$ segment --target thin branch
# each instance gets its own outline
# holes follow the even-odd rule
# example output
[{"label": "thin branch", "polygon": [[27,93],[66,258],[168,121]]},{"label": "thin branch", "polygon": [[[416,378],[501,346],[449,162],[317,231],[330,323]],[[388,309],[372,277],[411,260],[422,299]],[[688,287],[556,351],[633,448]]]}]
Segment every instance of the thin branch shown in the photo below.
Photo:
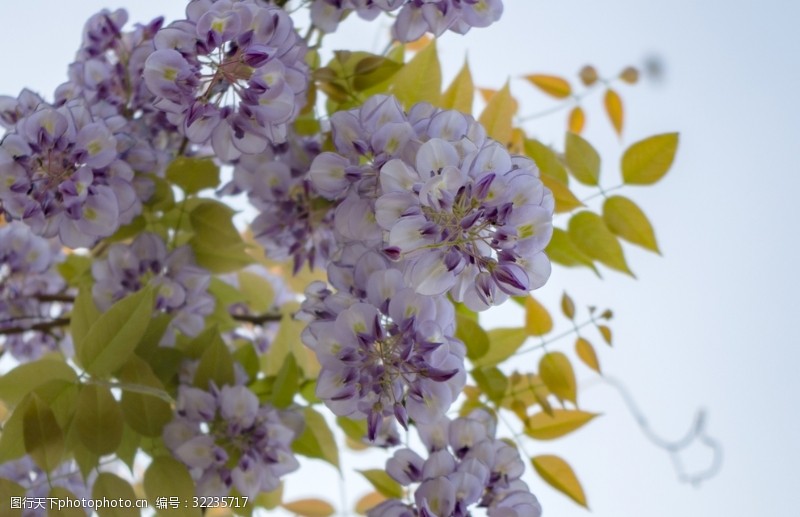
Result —
[{"label": "thin branch", "polygon": [[279,313],[265,313],[260,315],[232,314],[231,316],[234,320],[249,323],[256,325],[261,325],[265,323],[274,322],[279,322],[283,317],[283,315]]},{"label": "thin branch", "polygon": [[54,328],[67,326],[70,322],[70,318],[57,318],[50,321],[35,324],[28,326],[17,326],[0,329],[0,335],[7,335],[18,334],[30,331],[39,331],[48,332]]}]

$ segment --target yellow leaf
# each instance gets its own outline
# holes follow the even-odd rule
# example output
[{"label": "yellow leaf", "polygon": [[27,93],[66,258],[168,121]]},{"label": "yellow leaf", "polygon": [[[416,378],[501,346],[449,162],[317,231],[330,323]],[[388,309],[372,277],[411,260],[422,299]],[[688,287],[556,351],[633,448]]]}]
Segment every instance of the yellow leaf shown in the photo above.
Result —
[{"label": "yellow leaf", "polygon": [[564,183],[550,176],[542,174],[541,179],[544,184],[553,194],[555,202],[555,213],[561,213],[569,212],[584,205]]},{"label": "yellow leaf", "polygon": [[539,440],[548,440],[558,438],[570,433],[581,427],[598,415],[580,410],[573,410],[553,409],[551,415],[542,412],[532,415],[527,419],[524,431],[527,435]]},{"label": "yellow leaf", "polygon": [[525,300],[526,317],[525,322],[527,332],[533,336],[541,336],[551,331],[553,327],[553,322],[549,313],[545,307],[539,303],[536,299],[529,295]]},{"label": "yellow leaf", "polygon": [[525,328],[498,328],[492,329],[486,332],[489,338],[489,350],[479,358],[473,360],[473,364],[477,367],[491,366],[500,363],[515,353],[525,341],[528,337],[528,333]]},{"label": "yellow leaf", "polygon": [[314,498],[309,498],[288,503],[284,503],[282,506],[287,510],[303,517],[329,517],[335,514],[335,508],[329,503],[323,500]]},{"label": "yellow leaf", "polygon": [[628,66],[620,73],[619,78],[626,83],[630,84],[634,84],[638,82],[639,77],[639,73],[637,69],[631,66]]},{"label": "yellow leaf", "polygon": [[556,76],[540,74],[528,75],[523,77],[544,92],[556,98],[565,98],[570,96],[572,92],[571,86],[568,81],[560,77]]},{"label": "yellow leaf", "polygon": [[568,121],[568,127],[569,131],[573,133],[580,134],[585,126],[585,114],[583,110],[580,106],[576,106],[571,110]]},{"label": "yellow leaf", "polygon": [[653,136],[633,144],[626,150],[622,158],[621,164],[623,181],[628,184],[645,185],[653,184],[662,178],[669,170],[673,162],[678,143],[678,133],[668,133]]},{"label": "yellow leaf", "polygon": [[580,505],[588,508],[585,494],[582,487],[573,470],[564,460],[557,456],[553,455],[541,455],[532,458],[532,464],[537,473],[549,484],[572,499]]},{"label": "yellow leaf", "polygon": [[623,127],[623,108],[622,101],[618,94],[613,89],[607,89],[604,99],[604,105],[608,116],[617,134],[621,135]]},{"label": "yellow leaf", "polygon": [[392,78],[392,92],[407,109],[418,102],[426,101],[438,106],[441,96],[441,69],[438,57],[436,41],[432,42],[421,50],[404,66]]},{"label": "yellow leaf", "polygon": [[[513,409],[512,405],[516,402],[521,404],[526,408],[536,404],[545,405],[547,397],[550,393],[543,381],[538,375],[531,373],[521,374],[515,372],[510,376],[506,392],[500,403],[501,407]],[[545,404],[540,403],[544,400]]]},{"label": "yellow leaf", "polygon": [[631,243],[641,246],[653,252],[660,253],[657,244],[653,228],[643,211],[631,200],[622,196],[613,196],[606,199],[603,206],[603,219],[610,230],[615,234]]},{"label": "yellow leaf", "polygon": [[611,330],[608,326],[604,325],[598,325],[598,329],[600,332],[605,342],[610,346],[612,345],[612,334]]},{"label": "yellow leaf", "polygon": [[575,313],[575,306],[573,301],[569,295],[565,291],[562,296],[561,303],[561,307],[562,311],[566,317],[570,319],[574,319]]},{"label": "yellow leaf", "polygon": [[598,75],[597,71],[594,67],[590,65],[586,65],[580,70],[579,75],[581,80],[585,86],[590,86],[595,83],[598,79]]},{"label": "yellow leaf", "polygon": [[366,515],[367,511],[368,511],[382,502],[387,498],[378,492],[370,492],[359,499],[356,503],[355,508],[355,512],[361,515]]},{"label": "yellow leaf", "polygon": [[505,146],[511,139],[512,129],[512,119],[514,112],[514,108],[516,101],[511,97],[508,81],[502,89],[490,99],[480,116],[479,121],[485,128],[488,135]]},{"label": "yellow leaf", "polygon": [[621,245],[600,216],[592,212],[583,211],[576,214],[569,220],[568,233],[571,241],[587,256],[602,263],[611,268],[634,276],[627,265]]},{"label": "yellow leaf", "polygon": [[525,152],[530,158],[534,160],[541,172],[542,176],[549,176],[559,181],[565,185],[568,185],[568,175],[566,169],[556,153],[549,147],[534,139],[526,139],[524,145]]},{"label": "yellow leaf", "polygon": [[551,393],[562,400],[567,400],[573,403],[577,403],[577,386],[573,369],[569,360],[566,355],[560,352],[551,352],[544,355],[539,362],[539,375]]},{"label": "yellow leaf", "polygon": [[441,107],[447,109],[453,109],[471,115],[474,96],[474,85],[468,63],[466,60],[458,74],[442,96],[441,103]]},{"label": "yellow leaf", "polygon": [[584,364],[599,374],[602,374],[598,359],[594,348],[589,341],[581,337],[578,337],[575,344],[576,353]]},{"label": "yellow leaf", "polygon": [[568,132],[565,138],[565,159],[568,167],[573,176],[581,183],[592,186],[597,186],[599,177],[601,164],[600,156],[590,143],[580,136],[574,133]]},{"label": "yellow leaf", "polygon": [[547,254],[554,263],[569,267],[575,267],[584,266],[592,269],[599,277],[599,273],[590,257],[583,253],[575,244],[570,237],[568,233],[560,228],[554,228],[553,235],[546,249]]}]

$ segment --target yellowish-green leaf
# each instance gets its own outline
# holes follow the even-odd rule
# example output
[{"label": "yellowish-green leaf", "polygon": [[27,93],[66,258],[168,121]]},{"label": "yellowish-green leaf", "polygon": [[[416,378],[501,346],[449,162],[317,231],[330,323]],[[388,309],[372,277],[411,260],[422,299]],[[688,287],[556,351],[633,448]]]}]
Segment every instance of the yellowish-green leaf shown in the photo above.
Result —
[{"label": "yellowish-green leaf", "polygon": [[321,459],[329,463],[338,469],[339,467],[339,451],[332,432],[329,427],[325,419],[320,413],[309,407],[304,407],[303,411],[305,419],[305,427],[303,432],[292,444],[292,448],[295,453],[308,457]]},{"label": "yellowish-green leaf", "polygon": [[211,382],[213,382],[219,387],[226,385],[233,385],[235,382],[235,374],[233,358],[227,346],[219,335],[219,330],[215,327],[210,327],[195,339],[207,338],[207,345],[201,356],[194,378],[194,385],[203,390],[208,390]]},{"label": "yellowish-green leaf", "polygon": [[643,185],[653,184],[662,178],[668,171],[672,165],[677,148],[679,138],[677,133],[668,133],[653,136],[632,144],[625,152],[622,158],[621,163],[623,181],[628,184]]},{"label": "yellowish-green leaf", "polygon": [[298,383],[300,379],[300,373],[297,366],[297,362],[293,354],[289,354],[286,358],[277,375],[271,399],[272,405],[278,408],[283,409],[289,406],[293,401],[295,395],[298,391]]},{"label": "yellowish-green leaf", "polygon": [[603,204],[603,219],[610,230],[615,234],[631,243],[641,246],[653,252],[660,253],[653,228],[644,212],[631,200],[622,196],[610,196]]},{"label": "yellowish-green leaf", "polygon": [[304,374],[304,378],[312,378],[315,372],[308,358],[307,350],[300,339],[300,335],[306,324],[293,318],[292,314],[297,308],[290,304],[283,307],[281,311],[283,314],[277,334],[274,339],[267,354],[261,355],[261,369],[267,376],[277,375],[283,363],[289,354],[293,354],[300,369]]},{"label": "yellowish-green leaf", "polygon": [[573,215],[569,222],[568,229],[569,237],[576,247],[589,257],[611,268],[634,276],[627,265],[622,248],[619,242],[600,216],[592,212],[583,211]]},{"label": "yellowish-green leaf", "polygon": [[543,176],[549,176],[566,185],[568,184],[568,175],[566,169],[556,153],[549,147],[534,139],[525,139],[524,148],[526,154],[535,161]]},{"label": "yellowish-green leaf", "polygon": [[568,97],[572,94],[572,90],[568,81],[561,77],[551,75],[539,74],[531,74],[523,77],[542,91],[556,98],[562,99]]},{"label": "yellowish-green leaf", "polygon": [[494,366],[475,368],[471,373],[478,386],[487,396],[494,403],[499,404],[502,400],[508,388],[509,383],[507,378],[504,373]]},{"label": "yellowish-green leaf", "polygon": [[64,451],[64,436],[53,412],[42,400],[37,394],[31,392],[22,403],[23,411],[22,429],[25,450],[42,470],[49,472],[59,465],[63,457]]},{"label": "yellowish-green leaf", "polygon": [[[163,498],[177,497],[180,502],[187,502],[191,503],[195,494],[195,485],[186,467],[174,458],[167,456],[161,456],[154,459],[147,469],[144,476],[144,489],[151,506],[155,506],[156,499]],[[173,517],[197,517],[201,515],[201,509],[190,504],[180,504],[178,508],[161,509],[157,511],[158,516]]]},{"label": "yellowish-green leaf", "polygon": [[587,366],[599,374],[602,374],[598,358],[595,350],[589,341],[581,337],[577,337],[575,345],[575,351],[580,360]]},{"label": "yellowish-green leaf", "polygon": [[189,241],[197,262],[201,266],[215,273],[224,273],[238,270],[252,262],[252,258],[246,253],[246,247],[238,231],[233,224],[232,220],[233,210],[225,204],[211,200],[203,199],[191,208],[189,217],[194,235]]},{"label": "yellowish-green leaf", "polygon": [[561,300],[561,306],[562,312],[566,317],[570,319],[574,319],[575,313],[575,306],[573,301],[571,297],[565,292],[563,292]]},{"label": "yellowish-green leaf", "polygon": [[0,478],[0,501],[3,501],[6,506],[3,510],[5,515],[8,517],[22,517],[22,506],[14,508],[9,504],[12,498],[23,498],[26,492],[26,489],[14,482],[4,478]]},{"label": "yellowish-green leaf", "polygon": [[544,412],[536,413],[528,418],[524,431],[527,435],[539,440],[549,440],[561,437],[574,431],[581,427],[598,415],[596,414],[578,410],[553,409],[551,415]]},{"label": "yellowish-green leaf", "polygon": [[272,307],[274,300],[274,290],[271,283],[263,276],[250,271],[241,271],[237,273],[239,288],[249,309],[256,313],[264,313]]},{"label": "yellowish-green leaf", "polygon": [[555,203],[555,213],[564,213],[569,212],[584,205],[565,184],[549,175],[542,174],[541,179],[545,186],[550,189],[554,197]]},{"label": "yellowish-green leaf", "polygon": [[619,135],[621,135],[623,129],[624,117],[624,113],[622,101],[619,95],[613,89],[608,89],[605,94],[604,99],[604,107],[615,131]]},{"label": "yellowish-green leaf", "polygon": [[370,55],[359,60],[356,64],[354,70],[353,86],[356,91],[362,91],[376,86],[389,80],[403,65],[391,59],[382,56]]},{"label": "yellowish-green leaf", "polygon": [[553,326],[552,318],[546,308],[533,297],[530,295],[526,298],[525,305],[526,316],[525,319],[526,329],[529,334],[533,336],[541,336],[547,334],[552,330]]},{"label": "yellowish-green leaf", "polygon": [[604,325],[598,325],[597,327],[602,336],[604,341],[610,346],[612,345],[612,331],[608,326]]},{"label": "yellowish-green leaf", "polygon": [[367,470],[359,470],[358,472],[364,476],[377,491],[388,498],[392,498],[399,499],[403,497],[403,489],[401,485],[391,477],[390,477],[384,469],[371,469]]},{"label": "yellowish-green leaf", "polygon": [[79,393],[74,421],[79,439],[89,451],[99,456],[113,453],[121,443],[123,431],[123,415],[119,404],[108,387],[89,384],[82,387]]},{"label": "yellowish-green leaf", "polygon": [[565,139],[565,159],[568,167],[573,176],[581,183],[592,186],[597,186],[600,174],[601,161],[599,155],[589,142],[580,136],[571,132],[567,132]]},{"label": "yellowish-green leaf", "polygon": [[92,325],[98,318],[100,314],[94,302],[90,284],[86,283],[80,289],[73,305],[70,317],[70,331],[73,342],[78,349],[81,346]]},{"label": "yellowish-green leaf", "polygon": [[585,115],[584,110],[579,106],[575,106],[571,111],[569,115],[568,122],[568,130],[573,133],[577,134],[581,133],[585,125]]},{"label": "yellowish-green leaf", "polygon": [[367,425],[366,420],[362,419],[355,420],[345,417],[337,417],[336,420],[339,427],[344,432],[346,436],[355,442],[361,442],[367,435]]},{"label": "yellowish-green leaf", "polygon": [[[134,501],[136,498],[135,492],[129,483],[116,475],[108,472],[101,472],[93,483],[92,494],[93,499],[98,500],[106,499],[111,500]],[[100,517],[136,517],[140,514],[140,510],[133,508],[127,508],[123,506],[115,507],[104,507],[96,509]]]},{"label": "yellowish-green leaf", "polygon": [[392,80],[393,87],[392,92],[401,102],[407,108],[418,102],[426,101],[436,105],[440,103],[442,78],[436,43],[435,40],[422,49],[402,68],[395,74]]},{"label": "yellowish-green leaf", "polygon": [[282,504],[283,508],[297,515],[304,517],[329,517],[335,514],[335,508],[329,503],[323,500],[315,498],[310,498]]},{"label": "yellowish-green leaf", "polygon": [[541,478],[553,487],[566,495],[580,505],[588,508],[585,493],[573,470],[566,461],[555,455],[541,455],[532,458],[532,465]]},{"label": "yellowish-green leaf", "polygon": [[486,332],[489,339],[490,346],[488,352],[473,362],[476,367],[490,366],[498,364],[514,354],[522,345],[528,337],[528,331],[523,327],[517,327],[513,328],[500,328],[492,329]]},{"label": "yellowish-green leaf", "polygon": [[359,499],[356,503],[354,509],[357,514],[364,515],[370,510],[387,499],[386,497],[378,492],[370,492]]},{"label": "yellowish-green leaf", "polygon": [[457,324],[456,337],[464,343],[467,349],[467,355],[470,359],[474,360],[479,358],[486,354],[489,349],[489,337],[477,321],[457,313],[456,318]]},{"label": "yellowish-green leaf", "polygon": [[471,114],[474,97],[474,85],[468,63],[466,59],[461,69],[453,81],[442,95],[441,106],[446,109],[453,109],[467,114]]},{"label": "yellowish-green leaf", "polygon": [[485,128],[488,135],[504,145],[511,140],[512,132],[512,121],[516,102],[511,95],[508,81],[489,101],[480,116],[479,121]]},{"label": "yellowish-green leaf", "polygon": [[577,403],[577,384],[572,366],[566,355],[560,352],[551,352],[544,355],[539,362],[539,375],[551,393],[562,400],[567,400],[575,404]]},{"label": "yellowish-green leaf", "polygon": [[203,158],[178,156],[167,168],[166,173],[166,178],[173,183],[181,187],[186,194],[193,194],[201,190],[208,188],[216,188],[219,184],[220,180],[219,173],[219,168],[212,158]]},{"label": "yellowish-green leaf", "polygon": [[77,382],[77,373],[64,361],[52,359],[40,359],[32,362],[23,363],[4,375],[0,377],[0,399],[10,406],[14,406],[29,393],[38,387],[52,380],[61,380],[69,382]]},{"label": "yellowish-green leaf", "polygon": [[273,510],[282,504],[283,492],[283,484],[281,483],[277,489],[269,492],[261,492],[256,496],[255,501],[257,505],[268,510]]},{"label": "yellowish-green leaf", "polygon": [[590,257],[583,253],[574,243],[567,232],[559,228],[554,228],[553,236],[546,250],[549,258],[555,263],[570,267],[575,267],[584,266],[590,268],[599,276],[599,273]]},{"label": "yellowish-green leaf", "polygon": [[119,368],[130,357],[146,331],[154,310],[155,292],[152,288],[146,287],[138,292],[121,299],[99,317],[92,325],[81,344],[76,343],[76,355],[82,367],[88,372],[97,377],[107,376]]},{"label": "yellowish-green leaf", "polygon": [[544,383],[539,376],[532,373],[521,374],[515,371],[509,378],[509,383],[507,391],[501,402],[500,406],[513,410],[512,406],[514,402],[520,403],[526,408],[536,404],[540,404],[548,410],[549,405],[546,401],[549,391]]},{"label": "yellowish-green leaf", "polygon": [[147,363],[134,355],[119,371],[119,379],[125,386],[123,390],[120,402],[125,421],[133,430],[142,435],[152,437],[161,436],[163,428],[174,416],[170,404],[159,393],[166,395],[164,387]]}]

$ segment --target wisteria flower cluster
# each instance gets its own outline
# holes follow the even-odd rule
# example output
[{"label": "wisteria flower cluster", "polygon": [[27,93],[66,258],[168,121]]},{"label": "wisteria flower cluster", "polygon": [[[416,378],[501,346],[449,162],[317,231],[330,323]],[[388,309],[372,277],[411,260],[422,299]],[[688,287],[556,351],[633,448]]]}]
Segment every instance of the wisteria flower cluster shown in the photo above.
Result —
[{"label": "wisteria flower cluster", "polygon": [[286,140],[287,124],[295,118],[304,104],[308,78],[308,68],[304,61],[306,50],[304,42],[297,34],[291,19],[283,9],[255,0],[192,0],[186,8],[187,19],[177,21],[161,29],[155,36],[156,50],[146,59],[143,76],[148,87],[157,97],[155,103],[190,141],[199,145],[210,142],[219,160],[232,160],[243,154],[256,154],[264,151],[268,143],[280,143]]},{"label": "wisteria flower cluster", "polygon": [[397,449],[386,464],[386,472],[396,481],[406,487],[414,486],[414,505],[391,499],[367,512],[368,517],[468,517],[472,506],[485,507],[489,517],[540,517],[541,508],[536,498],[520,478],[524,471],[524,464],[515,448],[504,441],[495,439],[495,418],[483,410],[475,410],[468,416],[451,420],[445,416],[431,424],[417,426],[420,437],[429,452],[426,459],[410,448]]},{"label": "wisteria flower cluster", "polygon": [[241,494],[253,498],[258,492],[268,492],[278,488],[280,477],[297,469],[299,465],[291,450],[291,443],[302,427],[302,417],[287,411],[282,414],[269,405],[262,405],[251,391],[242,385],[218,387],[212,384],[208,391],[186,386],[180,386],[177,404],[177,416],[164,428],[164,442],[177,458],[187,465],[198,485],[198,492],[206,496],[226,496],[233,487]]},{"label": "wisteria flower cluster", "polygon": [[22,517],[47,517],[49,506],[47,500],[51,487],[59,487],[69,490],[77,499],[86,499],[91,497],[91,487],[94,474],[88,482],[83,479],[74,460],[65,461],[51,471],[46,472],[36,465],[28,455],[19,459],[0,464],[0,479],[8,480],[19,484],[25,491],[26,497],[34,501],[42,501],[42,504],[34,504],[26,506],[22,511]]},{"label": "wisteria flower cluster", "polygon": [[66,289],[64,281],[54,269],[55,264],[64,257],[57,242],[33,235],[21,222],[13,222],[0,228],[0,330],[9,331],[14,328],[14,332],[0,336],[0,343],[18,361],[30,361],[56,349],[64,333],[59,329],[36,330],[35,325],[62,316],[69,307],[58,300],[58,295]]},{"label": "wisteria flower cluster", "polygon": [[[118,243],[111,246],[105,259],[94,262],[92,266],[92,275],[95,281],[92,290],[94,301],[99,309],[106,310],[115,302],[149,284],[157,287],[156,310],[173,315],[170,326],[188,336],[196,336],[204,327],[206,318],[214,309],[214,299],[206,292],[212,277],[209,273],[195,264],[191,249],[185,245],[168,252],[166,244],[161,237],[153,233],[144,232],[138,235],[130,244]],[[166,339],[172,337],[168,332]]]},{"label": "wisteria flower cluster", "polygon": [[392,29],[393,36],[398,40],[404,42],[415,41],[427,31],[439,36],[448,30],[463,34],[473,27],[486,27],[499,19],[502,14],[503,8],[501,0],[313,0],[311,11],[311,18],[315,26],[326,32],[334,32],[344,17],[349,13],[355,11],[362,19],[371,20],[384,12],[397,12]]}]

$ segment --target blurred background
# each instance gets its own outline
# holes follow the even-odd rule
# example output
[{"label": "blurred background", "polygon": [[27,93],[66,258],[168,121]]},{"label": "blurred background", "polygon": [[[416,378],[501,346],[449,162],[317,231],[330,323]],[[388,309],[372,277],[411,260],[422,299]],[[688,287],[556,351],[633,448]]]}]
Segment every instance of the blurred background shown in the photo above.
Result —
[{"label": "blurred background", "polygon": [[[655,187],[619,190],[642,207],[652,221],[663,257],[625,247],[636,280],[604,269],[602,281],[590,271],[554,268],[551,282],[536,295],[555,311],[565,289],[584,312],[586,304],[614,310],[612,349],[595,340],[604,373],[623,384],[655,433],[667,440],[678,440],[690,430],[699,409],[705,409],[706,430],[724,449],[723,463],[713,477],[696,486],[682,482],[668,454],[646,438],[618,390],[578,365],[581,409],[604,414],[579,431],[556,441],[531,443],[529,454],[555,453],[569,461],[585,487],[592,514],[598,517],[796,515],[792,499],[798,480],[800,421],[796,408],[800,387],[800,342],[795,334],[798,315],[798,193],[800,189],[800,30],[800,4],[783,0],[726,0],[652,2],[609,0],[507,1],[502,20],[487,29],[473,30],[465,38],[448,32],[438,41],[446,85],[468,57],[477,86],[499,89],[510,78],[512,92],[522,102],[521,116],[541,112],[559,104],[518,78],[533,73],[560,74],[576,83],[581,66],[592,63],[603,77],[613,77],[630,64],[643,71],[637,86],[616,85],[625,106],[625,128],[619,140],[602,111],[602,92],[582,101],[588,117],[585,135],[602,154],[604,187],[619,184],[619,156],[628,145],[652,134],[677,131],[682,135],[672,171]],[[133,2],[28,0],[2,3],[0,93],[15,95],[25,85],[49,98],[61,82],[80,40],[81,27],[88,16],[102,8],[127,7],[132,21],[146,21],[160,14],[171,20],[181,16],[184,2],[147,0]],[[389,20],[365,23],[352,16],[326,42],[326,49],[347,48],[381,52],[388,40]],[[289,477],[286,499],[319,495],[339,504],[339,475],[326,465]],[[548,516],[585,517],[586,512],[531,474],[527,478]],[[562,149],[568,109],[525,123],[528,134]],[[711,465],[710,450],[696,442],[679,455],[688,474],[699,474]],[[523,317],[519,307],[502,307],[483,320],[490,326],[520,325]],[[368,489],[358,475],[346,474],[346,499],[351,504]],[[384,456],[357,455],[354,465],[364,469],[382,466]],[[537,354],[519,355],[515,368],[536,368]],[[574,339],[568,338],[550,348],[572,353]]]}]

